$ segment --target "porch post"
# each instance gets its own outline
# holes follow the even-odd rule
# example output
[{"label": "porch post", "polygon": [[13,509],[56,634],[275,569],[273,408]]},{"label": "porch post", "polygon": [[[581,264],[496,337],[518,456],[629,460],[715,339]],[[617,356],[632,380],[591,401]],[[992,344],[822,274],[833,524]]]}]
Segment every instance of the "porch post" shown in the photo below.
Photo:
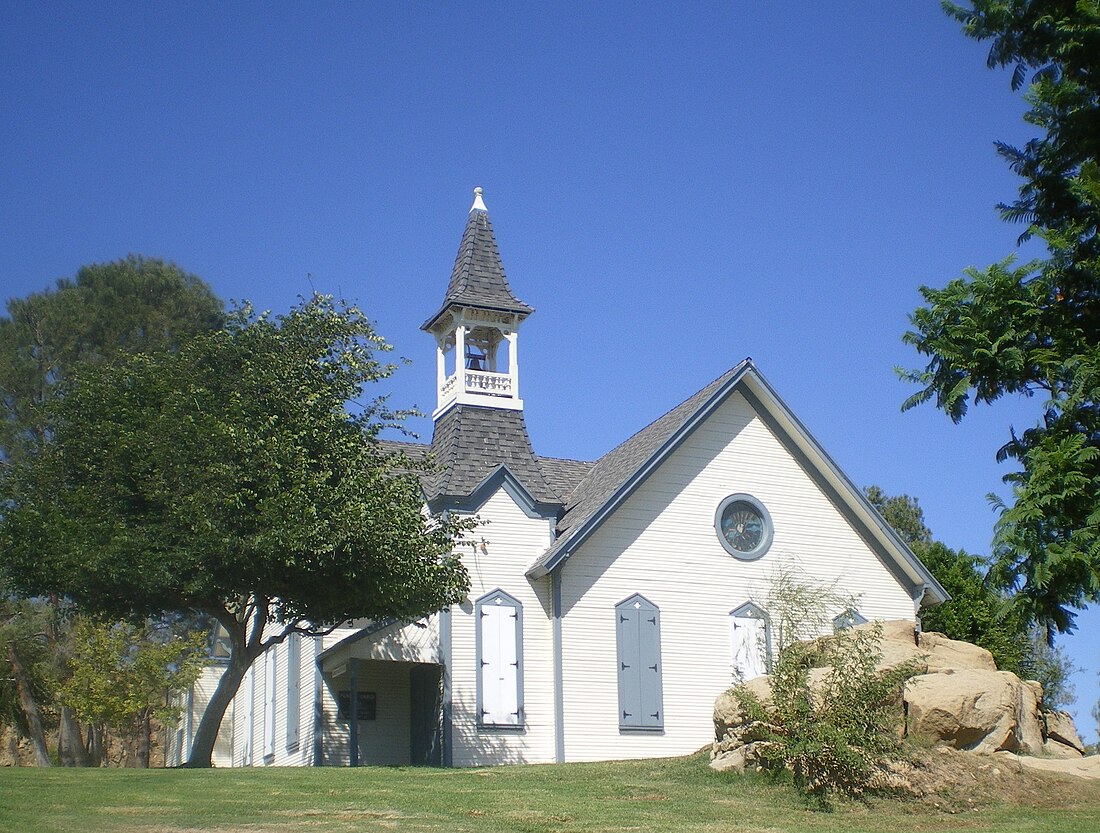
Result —
[{"label": "porch post", "polygon": [[348,663],[350,696],[349,719],[349,767],[359,767],[358,718],[357,700],[358,688],[357,670],[358,666],[358,659],[349,658]]}]

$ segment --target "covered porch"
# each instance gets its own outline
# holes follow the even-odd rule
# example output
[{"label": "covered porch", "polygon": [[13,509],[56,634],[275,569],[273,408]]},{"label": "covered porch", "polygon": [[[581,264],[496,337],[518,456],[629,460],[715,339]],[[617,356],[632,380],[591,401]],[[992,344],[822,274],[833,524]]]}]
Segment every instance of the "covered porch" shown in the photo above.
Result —
[{"label": "covered porch", "polygon": [[414,626],[365,628],[324,651],[318,658],[328,707],[324,709],[322,755],[324,766],[386,765],[393,766],[447,766],[445,743],[445,670],[437,649],[438,642],[428,625],[422,624],[411,635],[404,632]]}]

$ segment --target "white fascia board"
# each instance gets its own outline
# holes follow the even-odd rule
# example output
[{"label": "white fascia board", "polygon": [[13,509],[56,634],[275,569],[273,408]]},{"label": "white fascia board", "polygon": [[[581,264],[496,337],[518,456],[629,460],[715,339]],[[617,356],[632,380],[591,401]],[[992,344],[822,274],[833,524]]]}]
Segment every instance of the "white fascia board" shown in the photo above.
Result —
[{"label": "white fascia board", "polygon": [[769,415],[781,425],[802,453],[853,511],[888,552],[894,555],[897,566],[917,586],[923,585],[927,594],[938,604],[947,601],[951,596],[871,505],[861,491],[844,473],[759,372],[753,366],[741,381],[768,410]]}]

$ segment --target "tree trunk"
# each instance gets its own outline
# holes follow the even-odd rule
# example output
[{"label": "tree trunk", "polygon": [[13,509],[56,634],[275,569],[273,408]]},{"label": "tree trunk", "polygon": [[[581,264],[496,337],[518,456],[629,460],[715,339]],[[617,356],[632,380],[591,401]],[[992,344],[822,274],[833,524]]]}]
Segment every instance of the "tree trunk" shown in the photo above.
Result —
[{"label": "tree trunk", "polygon": [[96,767],[102,767],[105,755],[105,747],[104,740],[106,731],[102,725],[93,724],[89,724],[87,731],[87,744],[89,760],[89,766]]},{"label": "tree trunk", "polygon": [[136,721],[136,734],[135,765],[139,768],[149,768],[150,762],[151,738],[152,727],[149,710],[145,709]]},{"label": "tree trunk", "polygon": [[7,656],[13,675],[21,708],[24,714],[30,739],[35,752],[36,766],[47,767],[51,765],[42,724],[30,684],[16,652],[14,642],[9,641],[7,645]]},{"label": "tree trunk", "polygon": [[[240,686],[246,673],[256,656],[250,650],[240,651],[235,650],[200,720],[192,742],[190,756],[184,766],[190,768],[208,768],[212,766],[212,755],[224,714]],[[237,656],[241,652],[245,656]]]},{"label": "tree trunk", "polygon": [[60,724],[58,734],[58,759],[61,766],[86,767],[90,765],[90,761],[87,749],[82,738],[79,725],[74,718],[70,709],[63,706],[60,715]]}]

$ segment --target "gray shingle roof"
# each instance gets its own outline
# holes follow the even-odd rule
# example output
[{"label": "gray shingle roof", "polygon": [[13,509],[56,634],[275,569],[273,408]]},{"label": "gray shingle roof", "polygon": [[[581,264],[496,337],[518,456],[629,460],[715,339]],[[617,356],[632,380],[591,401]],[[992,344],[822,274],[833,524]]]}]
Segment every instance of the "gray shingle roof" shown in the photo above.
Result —
[{"label": "gray shingle roof", "polygon": [[562,498],[563,503],[567,502],[570,496],[595,464],[594,462],[535,456],[545,478],[558,495]]},{"label": "gray shingle roof", "polygon": [[564,500],[549,483],[533,453],[521,411],[465,405],[456,405],[439,417],[434,428],[431,451],[439,472],[425,490],[429,501],[442,497],[464,497],[470,495],[499,465],[504,465],[539,503],[563,504]]},{"label": "gray shingle roof", "polygon": [[466,306],[511,312],[525,316],[533,312],[533,308],[516,298],[507,281],[487,211],[473,208],[469,214],[442,306],[421,328],[428,330],[446,309],[455,305]]},{"label": "gray shingle roof", "polygon": [[430,450],[427,444],[411,441],[399,441],[382,439],[378,441],[380,446],[388,453],[403,453],[412,461],[418,463],[423,462]]},{"label": "gray shingle roof", "polygon": [[722,388],[750,364],[745,360],[598,459],[571,495],[566,510],[557,527],[559,537],[553,546],[532,565],[532,570],[537,570],[552,559],[555,553],[567,544],[573,532],[592,517],[671,438]]}]

